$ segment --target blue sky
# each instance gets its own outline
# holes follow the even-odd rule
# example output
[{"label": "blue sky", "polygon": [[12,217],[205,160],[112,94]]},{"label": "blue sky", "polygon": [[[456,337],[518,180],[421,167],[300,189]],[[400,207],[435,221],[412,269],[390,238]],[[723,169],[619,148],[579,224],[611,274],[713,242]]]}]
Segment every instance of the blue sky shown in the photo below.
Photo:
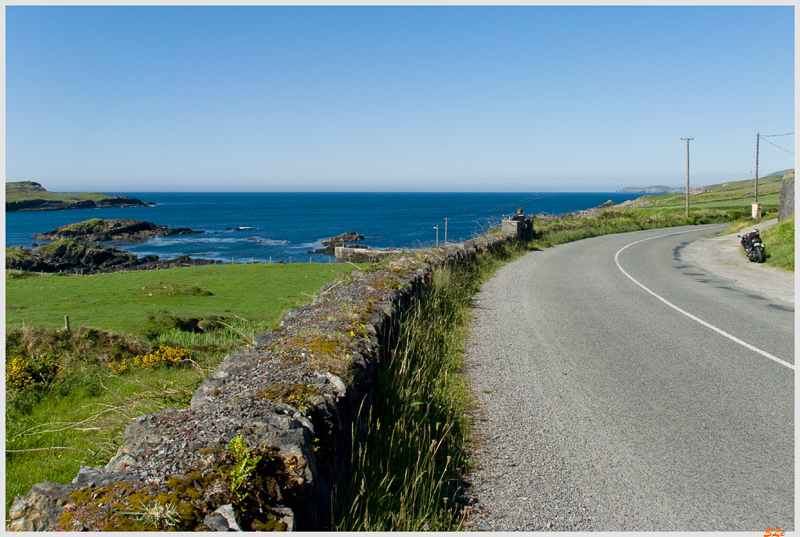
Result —
[{"label": "blue sky", "polygon": [[[686,137],[690,136],[691,185],[753,178],[756,136],[794,133],[794,6],[764,7],[604,7],[533,6],[515,7],[64,7],[6,6],[6,181],[34,180],[53,191],[611,191],[627,186],[686,185]],[[758,175],[794,167],[794,135],[762,139]]]}]

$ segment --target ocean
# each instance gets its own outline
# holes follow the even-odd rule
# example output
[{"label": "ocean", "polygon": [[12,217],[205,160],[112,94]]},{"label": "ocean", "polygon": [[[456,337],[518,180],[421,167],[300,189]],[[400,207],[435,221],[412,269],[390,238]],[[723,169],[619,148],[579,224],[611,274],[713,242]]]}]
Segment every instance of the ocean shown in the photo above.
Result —
[{"label": "ocean", "polygon": [[108,192],[126,195],[158,205],[150,207],[11,212],[6,214],[6,246],[32,246],[32,235],[93,218],[142,220],[173,228],[178,227],[201,230],[206,233],[153,239],[133,244],[110,242],[102,244],[141,255],[154,254],[165,260],[187,254],[194,258],[216,259],[225,262],[331,262],[333,257],[318,254],[310,256],[307,252],[321,247],[321,240],[346,232],[357,232],[366,237],[358,243],[377,249],[393,247],[412,249],[436,244],[438,234],[439,244],[447,243],[464,241],[484,232],[521,206],[527,214],[546,213],[556,215],[595,207],[609,200],[617,203],[639,197],[635,194],[603,193],[172,193]]}]

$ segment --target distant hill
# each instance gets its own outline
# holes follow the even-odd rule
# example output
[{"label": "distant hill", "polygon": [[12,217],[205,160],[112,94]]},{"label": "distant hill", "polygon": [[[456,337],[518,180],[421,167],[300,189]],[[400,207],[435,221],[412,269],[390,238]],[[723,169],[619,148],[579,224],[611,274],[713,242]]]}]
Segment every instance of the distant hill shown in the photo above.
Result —
[{"label": "distant hill", "polygon": [[774,172],[768,175],[764,176],[760,178],[765,178],[779,176],[783,176],[788,172],[792,170],[793,169],[788,169],[777,172]]},{"label": "distant hill", "polygon": [[95,192],[85,193],[57,193],[49,192],[39,183],[31,181],[6,182],[6,212],[42,210],[56,210],[107,207],[138,207],[149,205],[139,200],[126,196],[113,196]]},{"label": "distant hill", "polygon": [[674,188],[661,185],[655,185],[657,186],[643,187],[628,187],[618,190],[617,193],[632,194],[655,194],[676,193],[685,192],[685,188]]},{"label": "distant hill", "polygon": [[[650,195],[680,193],[686,193],[685,185],[677,188],[659,185],[647,187],[627,187],[617,191],[617,193]],[[762,176],[758,179],[764,179],[782,177],[792,169],[787,169]],[[719,185],[710,185],[700,188],[705,191],[713,191],[734,183],[724,183]],[[696,187],[691,190],[699,190]]]}]

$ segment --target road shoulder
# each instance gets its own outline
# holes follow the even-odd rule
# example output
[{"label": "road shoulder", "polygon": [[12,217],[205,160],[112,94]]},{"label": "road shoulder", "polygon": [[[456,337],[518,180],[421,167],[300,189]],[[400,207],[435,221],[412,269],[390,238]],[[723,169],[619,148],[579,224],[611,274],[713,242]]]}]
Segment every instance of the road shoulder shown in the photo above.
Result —
[{"label": "road shoulder", "polygon": [[[794,304],[794,274],[767,265],[750,262],[744,255],[739,240],[734,233],[706,238],[686,245],[681,251],[680,256],[683,262],[699,267],[751,292],[755,292],[773,300]],[[777,220],[770,220],[761,223],[757,228],[762,231],[775,224]]]}]

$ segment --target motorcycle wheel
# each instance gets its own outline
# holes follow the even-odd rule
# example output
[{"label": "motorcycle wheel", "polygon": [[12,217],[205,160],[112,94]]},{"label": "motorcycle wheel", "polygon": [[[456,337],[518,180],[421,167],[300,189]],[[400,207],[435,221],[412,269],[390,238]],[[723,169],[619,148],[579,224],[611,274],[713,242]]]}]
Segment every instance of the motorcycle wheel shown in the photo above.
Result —
[{"label": "motorcycle wheel", "polygon": [[754,253],[755,261],[759,263],[761,263],[764,261],[762,252],[760,248],[754,248]]}]

